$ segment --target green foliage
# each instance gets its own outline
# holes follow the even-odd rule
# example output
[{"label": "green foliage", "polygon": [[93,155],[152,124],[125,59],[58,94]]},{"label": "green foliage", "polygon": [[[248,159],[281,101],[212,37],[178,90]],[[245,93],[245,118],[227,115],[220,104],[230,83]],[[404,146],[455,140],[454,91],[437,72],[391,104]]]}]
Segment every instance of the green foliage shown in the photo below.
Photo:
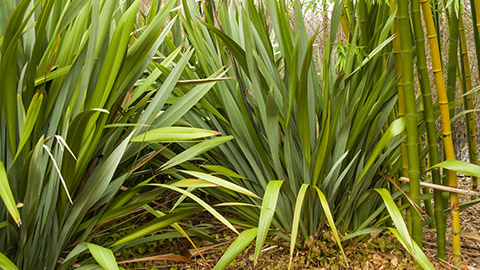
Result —
[{"label": "green foliage", "polygon": [[[299,1],[293,3],[294,17],[290,18],[282,1],[266,1],[258,5],[246,0],[237,5],[221,2],[217,8],[205,3],[204,8],[212,17],[202,15],[192,1],[184,0],[181,17],[187,43],[196,50],[195,72],[190,79],[195,79],[196,74],[213,74],[225,65],[233,67],[226,73],[237,81],[220,81],[205,97],[205,101],[217,107],[201,106],[185,115],[183,119],[191,124],[233,135],[235,139],[211,151],[203,157],[214,164],[233,168],[236,173],[247,178],[230,177],[236,184],[268,199],[267,187],[273,178],[283,180],[271,226],[281,230],[271,232],[285,239],[291,239],[287,232],[300,232],[304,240],[324,228],[328,222],[333,230],[334,219],[340,234],[365,228],[381,214],[382,201],[368,194],[368,189],[386,187],[386,182],[374,176],[380,172],[391,173],[385,164],[398,164],[399,135],[405,128],[404,119],[394,122],[390,117],[396,101],[395,76],[392,59],[381,54],[389,49],[392,39],[389,34],[393,20],[388,6],[375,6],[379,15],[372,21],[376,28],[371,30],[374,35],[361,54],[355,42],[341,45],[345,54],[337,66],[335,41],[343,5],[340,0],[334,5],[330,33],[321,70],[317,71],[313,62],[313,46],[315,35],[309,39],[303,21]],[[236,214],[254,227],[266,210],[233,205]],[[222,201],[240,200],[260,206],[265,204],[252,197],[213,190],[209,193]],[[304,185],[312,186],[326,196],[323,200],[313,193],[305,193]],[[259,227],[257,245],[262,243],[264,229]],[[327,219],[327,208],[332,216]],[[219,49],[225,46],[228,50]]]},{"label": "green foliage", "polygon": [[[90,243],[95,227],[115,219],[155,200],[161,200],[166,188],[184,190],[166,184],[160,187],[146,186],[151,179],[145,181],[144,177],[163,164],[162,168],[173,170],[174,166],[182,164],[231,139],[231,136],[221,137],[218,131],[194,128],[177,121],[189,110],[224,76],[220,71],[205,80],[200,78],[187,84],[179,82],[188,72],[193,50],[181,52],[180,48],[169,48],[171,31],[177,19],[170,14],[176,3],[172,0],[149,13],[149,24],[135,23],[140,0],[123,2],[119,5],[117,1],[18,1],[8,0],[2,3],[0,66],[1,95],[0,140],[0,195],[5,203],[0,206],[0,213],[7,218],[0,234],[1,262],[5,268],[13,263],[21,269],[66,269],[79,258],[86,268],[118,269],[111,251]],[[148,227],[148,233],[153,233],[199,211],[197,207],[182,207],[154,221],[155,226]],[[173,150],[165,150],[163,143],[182,143],[182,152],[172,158]],[[129,245],[145,234],[139,233],[123,238],[120,243]],[[100,266],[90,264],[94,261],[83,255],[88,249]],[[172,99],[172,94],[179,91],[185,94],[183,98]],[[62,258],[65,251],[70,252],[66,258]],[[128,189],[120,192],[122,185]]]}]

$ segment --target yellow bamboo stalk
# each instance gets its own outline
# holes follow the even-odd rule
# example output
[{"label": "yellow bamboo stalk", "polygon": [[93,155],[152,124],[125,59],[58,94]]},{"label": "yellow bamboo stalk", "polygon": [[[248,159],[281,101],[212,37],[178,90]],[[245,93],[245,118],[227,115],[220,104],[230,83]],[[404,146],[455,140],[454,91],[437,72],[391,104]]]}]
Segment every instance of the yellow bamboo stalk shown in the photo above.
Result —
[{"label": "yellow bamboo stalk", "polygon": [[[452,136],[451,133],[450,116],[447,96],[440,58],[440,53],[437,35],[433,20],[430,4],[428,0],[414,0],[416,1],[420,1],[427,32],[432,60],[433,70],[439,101],[441,117],[441,123],[446,160],[455,160]],[[460,235],[461,231],[459,215],[459,210],[458,195],[455,193],[450,193],[450,201],[452,216],[452,251],[454,256],[458,259],[460,259],[461,253]],[[447,175],[449,186],[455,188],[457,187],[457,177],[455,171],[449,170]]]}]

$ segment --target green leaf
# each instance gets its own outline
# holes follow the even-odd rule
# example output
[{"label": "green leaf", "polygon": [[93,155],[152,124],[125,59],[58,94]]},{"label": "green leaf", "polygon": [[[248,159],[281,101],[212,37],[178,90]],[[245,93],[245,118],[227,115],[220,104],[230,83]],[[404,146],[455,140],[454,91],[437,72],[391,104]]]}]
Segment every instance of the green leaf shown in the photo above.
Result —
[{"label": "green leaf", "polygon": [[180,171],[182,172],[204,180],[216,185],[229,189],[230,189],[239,193],[245,194],[245,195],[254,197],[259,198],[256,194],[247,189],[230,182],[215,176],[208,174],[200,172],[190,171]]},{"label": "green leaf", "polygon": [[27,116],[26,114],[25,122],[23,128],[21,132],[20,141],[18,146],[16,155],[14,159],[15,161],[18,156],[23,148],[33,129],[35,125],[38,114],[42,105],[43,98],[43,94],[41,94],[37,92],[34,96],[27,111]]},{"label": "green leaf", "polygon": [[165,170],[175,166],[188,160],[196,156],[204,153],[224,143],[233,139],[233,136],[221,136],[223,137],[218,137],[206,140],[191,147],[180,153],[162,165],[161,170]]},{"label": "green leaf", "polygon": [[140,227],[136,230],[134,232],[130,233],[116,242],[112,244],[112,247],[118,246],[140,238],[144,236],[152,233],[169,226],[178,221],[182,219],[190,216],[196,213],[198,213],[199,209],[198,207],[191,207],[187,208],[178,209],[159,218],[157,218],[146,224]]},{"label": "green leaf", "polygon": [[10,186],[5,169],[3,162],[0,161],[0,195],[8,211],[14,220],[17,225],[20,226],[22,222],[21,221],[19,212],[16,206],[15,200],[12,192]]},{"label": "green leaf", "polygon": [[292,229],[290,245],[290,257],[289,268],[290,268],[292,260],[293,260],[293,255],[298,234],[299,225],[300,217],[304,200],[306,192],[309,186],[309,185],[304,183],[300,188],[299,193],[298,191],[295,207],[292,225]]},{"label": "green leaf", "polygon": [[184,141],[202,138],[218,135],[221,134],[217,131],[187,127],[162,127],[147,132],[132,138],[131,142],[173,142]]},{"label": "green leaf", "polygon": [[0,268],[6,270],[18,270],[18,269],[13,262],[9,259],[2,253],[0,251]]},{"label": "green leaf", "polygon": [[233,231],[238,234],[240,234],[236,228],[223,216],[217,211],[207,203],[197,196],[192,193],[182,189],[170,185],[160,184],[149,184],[153,186],[157,186],[175,191],[193,200],[208,211],[216,218]]},{"label": "green leaf", "polygon": [[413,249],[413,243],[412,239],[409,234],[407,227],[403,219],[403,216],[395,203],[387,189],[383,188],[381,189],[375,189],[381,196],[390,215],[394,223],[397,228],[402,240],[406,242],[406,248],[412,255]]},{"label": "green leaf", "polygon": [[[416,242],[413,242],[413,248],[414,248],[413,252],[409,252],[414,258],[417,263],[424,269],[429,270],[434,270],[435,268],[428,259],[421,248],[420,248]],[[409,247],[397,229],[393,228],[388,228],[397,238],[404,247],[408,250],[409,250],[408,246]]]},{"label": "green leaf", "polygon": [[252,228],[243,231],[230,245],[213,269],[214,270],[219,270],[226,269],[231,262],[244,250],[248,247],[253,240],[257,234],[258,228]]},{"label": "green leaf", "polygon": [[257,239],[255,249],[255,256],[254,263],[256,264],[262,249],[270,227],[275,211],[280,190],[284,180],[273,180],[268,182],[263,199],[261,212],[260,213],[258,231]]},{"label": "green leaf", "polygon": [[222,166],[216,165],[203,165],[200,167],[202,167],[213,172],[217,174],[221,174],[227,176],[233,177],[235,178],[246,179],[246,178],[229,169]]},{"label": "green leaf", "polygon": [[103,269],[108,270],[117,270],[119,269],[116,262],[115,257],[112,251],[109,249],[90,243],[86,243],[92,255],[100,266],[102,266]]},{"label": "green leaf", "polygon": [[341,252],[344,259],[348,266],[348,262],[341,243],[338,232],[336,228],[334,220],[331,212],[326,198],[324,194],[318,187],[314,186],[315,190],[316,190],[320,200],[322,207],[327,218],[327,220],[333,233],[334,237],[338,244]]},{"label": "green leaf", "polygon": [[356,186],[360,182],[376,159],[380,154],[384,148],[385,148],[392,138],[400,134],[405,130],[406,124],[406,119],[407,118],[403,117],[398,119],[391,123],[389,127],[379,141],[372,152],[357,180],[355,184]]},{"label": "green leaf", "polygon": [[456,160],[448,160],[437,164],[431,167],[430,169],[437,168],[442,168],[458,172],[476,177],[480,177],[480,166],[478,165],[462,161]]}]

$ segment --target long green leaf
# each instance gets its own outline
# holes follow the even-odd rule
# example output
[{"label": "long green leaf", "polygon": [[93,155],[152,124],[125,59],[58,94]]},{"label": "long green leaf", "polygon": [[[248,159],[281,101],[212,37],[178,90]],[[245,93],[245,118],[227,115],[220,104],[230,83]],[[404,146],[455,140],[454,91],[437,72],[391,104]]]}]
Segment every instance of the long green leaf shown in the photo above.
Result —
[{"label": "long green leaf", "polygon": [[158,184],[151,184],[149,185],[156,186],[157,186],[175,191],[193,200],[208,211],[216,218],[233,231],[238,234],[240,234],[236,228],[223,216],[206,202],[197,196],[192,193],[182,189],[170,185]]},{"label": "long green leaf", "polygon": [[191,207],[189,208],[179,209],[165,215],[159,218],[157,218],[150,222],[140,227],[133,232],[129,234],[112,244],[112,248],[113,247],[125,244],[131,241],[135,240],[169,226],[178,221],[182,219],[190,216],[199,211],[199,207]]},{"label": "long green leaf", "polygon": [[22,222],[21,221],[19,212],[16,206],[15,200],[12,192],[10,186],[5,169],[3,162],[0,161],[0,195],[8,211],[14,220],[17,225],[20,226]]},{"label": "long green leaf", "polygon": [[334,235],[334,237],[338,244],[344,260],[348,266],[348,261],[343,249],[339,236],[338,232],[336,228],[335,223],[326,198],[324,194],[318,187],[314,186],[315,190],[316,190],[320,200],[322,207],[327,218],[327,220]]},{"label": "long green leaf", "polygon": [[219,135],[219,132],[215,131],[196,128],[186,127],[161,127],[144,133],[132,138],[131,142],[176,142],[196,139]]},{"label": "long green leaf", "polygon": [[180,171],[185,173],[204,180],[222,187],[227,188],[239,193],[254,197],[259,198],[256,194],[247,189],[230,182],[215,176],[208,174],[200,172],[192,171]]},{"label": "long green leaf", "polygon": [[284,180],[271,180],[267,185],[263,199],[262,206],[259,219],[258,234],[255,249],[255,256],[254,263],[256,264],[262,249],[270,227],[275,211],[280,190]]},{"label": "long green leaf", "polygon": [[233,139],[233,136],[221,136],[223,137],[218,137],[206,140],[191,147],[180,153],[165,163],[160,169],[163,170],[173,167],[190,159],[196,156],[206,152],[224,143]]},{"label": "long green leaf", "polygon": [[[435,268],[432,264],[428,259],[421,248],[419,247],[417,243],[413,241],[413,252],[411,252],[411,254],[414,258],[417,263],[424,269],[429,270],[434,270]],[[409,251],[409,247],[405,240],[397,229],[393,228],[388,228],[396,237],[404,247]]]},{"label": "long green leaf", "polygon": [[293,259],[293,255],[298,234],[299,225],[300,217],[305,196],[307,190],[309,186],[309,185],[304,183],[300,188],[299,193],[298,191],[295,207],[292,225],[292,229],[290,245],[290,251],[289,270]]},{"label": "long green leaf", "polygon": [[236,258],[237,258],[240,253],[248,247],[253,240],[257,234],[258,228],[252,228],[243,231],[229,247],[222,256],[213,269],[218,270],[226,269],[231,262]]},{"label": "long green leaf", "polygon": [[365,165],[356,182],[356,186],[360,182],[370,168],[371,166],[380,154],[383,149],[385,148],[392,138],[400,134],[405,130],[406,126],[406,121],[405,117],[403,117],[398,119],[391,123],[391,124],[380,140],[375,147]]}]

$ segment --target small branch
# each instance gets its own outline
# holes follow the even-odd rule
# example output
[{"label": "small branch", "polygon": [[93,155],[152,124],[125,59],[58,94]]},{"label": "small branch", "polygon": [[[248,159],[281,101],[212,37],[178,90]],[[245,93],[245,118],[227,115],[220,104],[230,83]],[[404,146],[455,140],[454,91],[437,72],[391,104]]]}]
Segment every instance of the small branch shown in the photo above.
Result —
[{"label": "small branch", "polygon": [[[426,187],[439,190],[446,191],[448,192],[462,194],[476,196],[480,196],[480,192],[475,192],[457,188],[449,187],[446,186],[429,183],[424,182],[420,182],[420,185]],[[405,182],[410,182],[410,179],[408,178],[402,177],[401,176],[399,180]]]}]

